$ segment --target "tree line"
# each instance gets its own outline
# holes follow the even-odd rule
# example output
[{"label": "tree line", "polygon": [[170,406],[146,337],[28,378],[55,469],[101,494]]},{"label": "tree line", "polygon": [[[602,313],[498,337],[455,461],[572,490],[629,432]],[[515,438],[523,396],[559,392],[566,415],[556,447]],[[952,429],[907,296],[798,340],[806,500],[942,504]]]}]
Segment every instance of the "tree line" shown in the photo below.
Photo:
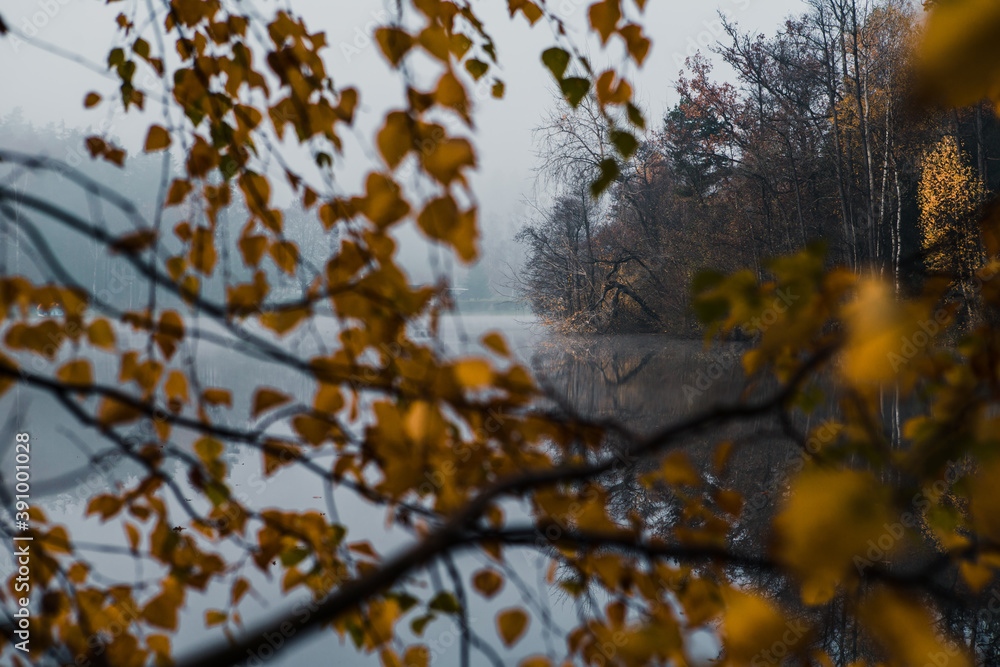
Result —
[{"label": "tree line", "polygon": [[621,161],[618,178],[599,200],[591,199],[588,186],[600,173],[601,162],[614,153],[613,131],[591,100],[574,109],[561,103],[539,127],[540,174],[547,200],[535,202],[535,214],[518,233],[529,254],[517,286],[536,312],[570,330],[603,332],[650,331],[689,334],[697,330],[687,287],[702,268],[726,273],[747,266],[758,279],[765,277],[767,260],[823,238],[831,264],[870,269],[895,281],[898,289],[912,288],[926,272],[950,272],[959,290],[984,261],[975,214],[1000,182],[1000,128],[988,102],[944,110],[918,104],[921,94],[912,75],[920,29],[920,11],[906,1],[809,0],[806,10],[790,18],[771,36],[751,33],[722,17],[723,36],[714,49],[718,62],[733,74],[720,81],[712,61],[701,53],[689,58],[675,85],[678,100],[641,139],[630,159]]}]

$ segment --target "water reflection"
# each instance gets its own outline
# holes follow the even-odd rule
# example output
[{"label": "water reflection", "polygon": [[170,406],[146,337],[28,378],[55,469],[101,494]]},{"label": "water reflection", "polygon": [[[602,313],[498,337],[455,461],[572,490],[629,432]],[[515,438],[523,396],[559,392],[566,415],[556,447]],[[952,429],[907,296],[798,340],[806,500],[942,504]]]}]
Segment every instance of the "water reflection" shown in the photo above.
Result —
[{"label": "water reflection", "polygon": [[[706,349],[701,341],[671,339],[660,336],[549,336],[529,316],[465,316],[444,318],[438,343],[448,355],[481,353],[480,337],[488,331],[503,331],[516,357],[531,367],[541,383],[563,404],[584,417],[618,422],[636,434],[650,434],[707,406],[757,397],[772,388],[759,386],[748,392],[740,361],[743,346],[735,344]],[[81,426],[48,394],[22,389],[0,399],[0,415],[19,415],[18,428],[30,431],[37,446],[33,456],[36,492],[46,494],[41,504],[53,521],[69,524],[74,535],[89,542],[121,542],[120,527],[83,519],[86,498],[101,490],[129,486],[138,479],[136,466],[112,453],[103,458],[98,434]],[[792,474],[803,465],[803,451],[781,432],[783,425],[768,417],[691,436],[682,447],[705,478],[704,493],[735,487],[746,502],[730,538],[733,548],[748,554],[766,555],[770,539],[767,529]],[[384,528],[382,512],[346,492],[327,497],[319,480],[280,476],[265,480],[258,472],[257,453],[235,445],[226,450],[235,492],[256,507],[279,506],[333,512],[351,529],[353,540],[370,539],[385,551],[404,543],[410,536]],[[309,403],[312,385],[304,375],[262,359],[251,363],[235,348],[200,340],[193,359],[201,385],[232,388],[234,407],[215,416],[223,424],[244,429],[251,397],[247,389],[264,382]],[[727,572],[735,581],[767,592],[809,626],[829,628],[825,634],[801,633],[785,651],[790,656],[809,647],[823,647],[839,665],[874,655],[845,612],[852,600],[840,598],[820,607],[804,608],[789,581],[766,571],[737,568]],[[934,583],[955,594],[958,601],[942,607],[941,627],[976,648],[983,664],[998,664],[1000,649],[1000,597],[990,590],[972,596],[948,576]],[[606,480],[615,513],[623,517],[638,511],[653,534],[671,540],[682,521],[679,500],[666,489],[648,488],[636,482],[640,469],[625,466]],[[488,637],[495,609],[521,603],[527,593],[549,608],[553,628],[572,628],[577,614],[567,599],[543,590],[533,579],[542,580],[547,563],[531,559],[513,564],[525,581],[508,587],[489,606],[474,597],[470,613]],[[378,664],[377,656],[364,657],[329,634],[303,643],[269,664],[298,665],[342,660],[354,665]],[[228,590],[219,587],[189,599],[176,645],[183,650],[218,637],[201,627],[205,610],[226,606]],[[303,604],[299,596],[276,604],[278,583],[256,573],[251,578],[258,590],[275,592],[247,603],[243,616],[248,625],[283,608]],[[430,625],[421,641],[437,645],[435,665],[458,665],[457,629],[445,618]],[[320,351],[337,336],[337,323],[320,321],[314,331],[290,337],[283,343],[302,356]],[[518,656],[547,651],[553,640],[538,622],[519,646]],[[101,355],[93,359],[97,382],[115,384],[119,365],[114,355]],[[707,662],[718,654],[716,638],[704,632],[697,635],[694,654]],[[736,444],[728,465],[720,469],[713,455],[720,438]],[[129,557],[100,556],[102,566],[126,573],[136,566]],[[901,569],[934,553],[926,544],[913,544]],[[456,565],[465,576],[486,564],[478,555],[459,558]],[[822,424],[823,409],[811,418],[793,424],[804,433]],[[196,437],[177,428],[172,436],[183,445]],[[10,469],[10,451],[0,450],[3,469]],[[147,434],[140,425],[132,435],[141,443]],[[837,438],[837,432],[819,429],[817,437]],[[611,439],[604,454],[623,444]],[[562,649],[560,638],[554,631],[556,652]],[[9,554],[0,555],[6,569]]]}]

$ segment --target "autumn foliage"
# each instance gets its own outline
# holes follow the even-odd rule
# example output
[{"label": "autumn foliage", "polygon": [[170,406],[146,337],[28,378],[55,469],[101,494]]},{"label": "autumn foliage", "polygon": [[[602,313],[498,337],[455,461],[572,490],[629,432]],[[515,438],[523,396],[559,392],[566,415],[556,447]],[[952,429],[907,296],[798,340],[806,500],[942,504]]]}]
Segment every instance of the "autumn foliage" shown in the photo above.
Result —
[{"label": "autumn foliage", "polygon": [[[119,41],[105,61],[116,82],[108,91],[80,91],[84,106],[138,112],[166,94],[169,114],[147,128],[143,152],[183,151],[183,173],[165,178],[152,215],[78,174],[79,181],[135,228],[114,233],[87,214],[0,187],[0,211],[28,229],[37,216],[94,240],[148,286],[146,303],[126,311],[61,274],[50,255],[51,281],[0,276],[0,392],[39,391],[53,397],[96,445],[117,453],[141,471],[125,488],[109,488],[89,498],[86,514],[120,528],[120,542],[103,547],[142,562],[153,582],[141,588],[100,567],[89,544],[32,507],[31,655],[18,651],[8,625],[0,651],[11,664],[220,665],[242,663],[288,622],[295,628],[284,647],[322,629],[388,665],[424,666],[431,658],[423,633],[440,617],[457,619],[463,664],[504,651],[500,663],[609,665],[691,664],[695,632],[716,634],[723,664],[765,664],[786,658],[803,663],[970,664],[996,652],[996,619],[973,617],[977,631],[953,633],[944,610],[976,608],[1000,567],[1000,501],[996,495],[1000,337],[989,316],[974,327],[957,327],[958,298],[949,276],[929,278],[910,295],[864,267],[832,267],[817,245],[733,274],[703,273],[694,282],[694,308],[711,337],[739,331],[754,342],[741,358],[749,387],[738,404],[702,407],[657,433],[638,436],[625,424],[588,419],[548,400],[499,334],[483,337],[484,357],[447,357],[407,326],[422,317],[435,330],[444,286],[413,286],[397,263],[394,231],[409,224],[468,263],[478,257],[478,209],[468,176],[477,164],[473,134],[449,132],[442,116],[472,128],[471,84],[486,77],[496,98],[504,95],[495,42],[471,3],[425,0],[401,3],[413,14],[373,34],[405,99],[367,138],[382,163],[355,193],[334,186],[332,169],[365,102],[365,91],[338,87],[325,59],[326,39],[288,10],[209,0],[169,0],[145,19],[119,14]],[[623,71],[642,64],[651,46],[641,26],[645,0],[601,0],[587,7],[589,26],[601,43],[624,45],[620,70],[597,71],[544,2],[508,0],[509,16],[555,35],[539,59],[571,107],[588,103],[607,129],[613,149],[595,165],[588,195],[619,184],[645,123]],[[962,105],[996,93],[998,10],[986,0],[960,0],[930,14],[921,82],[927,99]],[[717,430],[732,424],[765,424],[802,453],[767,522],[767,542],[751,553],[734,544],[750,499],[721,481],[737,450],[757,446],[753,439],[716,438]],[[309,478],[378,507],[386,524],[406,538],[387,554],[355,536],[350,517],[294,506],[260,506],[233,487],[230,449],[249,448],[266,480]],[[486,602],[518,577],[513,555],[527,548],[549,562],[547,584],[579,604],[579,614],[550,655],[519,654],[520,642],[546,619],[530,601],[491,609],[492,621],[469,623],[470,598]],[[205,337],[238,352],[245,363],[291,372],[309,388],[293,396],[259,373],[252,386],[209,386],[191,362],[192,349]],[[272,576],[284,594],[307,592],[317,603],[306,621],[277,611],[258,624],[244,624],[240,611],[253,594],[246,568]],[[982,255],[965,280],[989,314],[1000,308],[1000,228],[990,215],[982,219]],[[678,509],[668,526],[647,526],[635,511],[612,511],[610,485],[623,481],[668,495]],[[207,648],[175,650],[175,634],[196,593],[223,590],[227,604],[200,619],[218,633]],[[284,181],[331,244],[317,267],[311,249],[297,245],[274,193]],[[322,311],[337,318],[337,335],[313,352],[282,345],[286,336],[314,325]],[[91,158],[125,166],[132,157],[107,136],[85,141]],[[281,156],[280,142],[303,146],[315,166],[300,172]],[[468,574],[455,567],[452,556],[473,550],[491,563]],[[1,150],[2,163],[44,171],[51,162]],[[405,69],[419,54],[435,83],[418,88]],[[708,433],[709,465],[698,465],[683,445]],[[303,278],[293,299],[271,293],[281,274]],[[430,592],[413,581],[438,563],[446,574]],[[826,640],[836,623],[856,633],[853,646]],[[103,373],[92,361],[96,353],[114,353],[114,373]],[[36,303],[59,304],[63,314],[31,318]],[[0,595],[8,613],[17,598],[12,575]],[[868,555],[888,531],[892,542],[876,560]],[[912,499],[946,478],[946,491]],[[153,75],[155,91],[139,85],[141,71]],[[182,217],[169,229],[163,211]],[[228,256],[242,272],[224,273]],[[398,176],[408,164],[415,182]]]}]

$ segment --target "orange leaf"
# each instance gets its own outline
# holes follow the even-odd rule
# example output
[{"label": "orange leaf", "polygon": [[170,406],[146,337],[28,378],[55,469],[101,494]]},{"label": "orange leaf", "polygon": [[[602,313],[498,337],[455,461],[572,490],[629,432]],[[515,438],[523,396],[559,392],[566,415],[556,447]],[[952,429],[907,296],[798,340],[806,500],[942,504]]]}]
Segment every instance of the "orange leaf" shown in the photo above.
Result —
[{"label": "orange leaf", "polygon": [[501,575],[491,569],[483,569],[474,574],[473,581],[473,585],[478,592],[487,598],[492,598],[497,594],[503,585],[504,581]]},{"label": "orange leaf", "polygon": [[414,139],[411,127],[411,119],[407,113],[400,111],[388,113],[383,127],[378,134],[377,139],[378,148],[389,167],[395,169],[402,160],[413,147]]},{"label": "orange leaf", "polygon": [[606,44],[612,33],[614,32],[618,22],[621,18],[620,0],[603,0],[590,6],[589,11],[589,17],[591,25],[600,35],[602,44]]},{"label": "orange leaf", "polygon": [[100,514],[103,521],[106,521],[116,515],[121,509],[124,503],[121,498],[108,494],[101,494],[91,499],[88,504],[86,514],[88,516],[92,514]]},{"label": "orange leaf", "polygon": [[528,626],[529,620],[527,615],[523,610],[515,608],[506,610],[499,613],[497,617],[498,632],[504,644],[509,647],[516,643],[523,635]]},{"label": "orange leaf", "polygon": [[141,416],[141,412],[136,408],[112,398],[104,398],[101,403],[97,414],[99,423],[106,427],[131,422],[136,420]]},{"label": "orange leaf", "polygon": [[213,233],[211,229],[206,227],[200,227],[195,230],[191,248],[189,260],[194,268],[206,275],[211,275],[217,262],[217,254],[215,249]]},{"label": "orange leaf", "polygon": [[411,35],[405,31],[398,28],[390,27],[384,27],[378,29],[375,33],[375,37],[383,53],[389,61],[394,67],[398,67],[403,58],[413,45],[414,41]]},{"label": "orange leaf", "polygon": [[93,383],[93,374],[91,364],[88,360],[83,359],[79,359],[67,363],[60,368],[57,372],[58,379],[64,383],[76,385],[85,385]]},{"label": "orange leaf", "polygon": [[206,403],[214,406],[219,405],[225,405],[231,408],[232,406],[232,393],[228,390],[216,388],[209,388],[203,392],[202,397]]},{"label": "orange leaf", "polygon": [[287,241],[278,241],[271,245],[269,249],[269,253],[277,266],[290,275],[294,275],[298,262],[299,257],[298,248],[293,242]]},{"label": "orange leaf", "polygon": [[171,145],[171,138],[169,133],[166,129],[159,125],[152,125],[148,132],[144,149],[148,153],[165,149]]},{"label": "orange leaf", "polygon": [[291,397],[285,394],[269,388],[261,388],[256,391],[254,396],[252,414],[253,418],[257,418],[261,413],[291,401]]},{"label": "orange leaf", "polygon": [[187,195],[192,191],[193,187],[189,181],[181,179],[175,179],[170,186],[165,204],[166,207],[178,205],[183,202]]}]

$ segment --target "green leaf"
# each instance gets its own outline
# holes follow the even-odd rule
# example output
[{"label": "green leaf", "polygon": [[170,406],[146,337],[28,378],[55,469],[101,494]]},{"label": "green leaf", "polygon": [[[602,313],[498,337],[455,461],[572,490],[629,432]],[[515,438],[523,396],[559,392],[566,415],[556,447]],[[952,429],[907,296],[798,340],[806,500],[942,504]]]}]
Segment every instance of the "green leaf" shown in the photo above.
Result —
[{"label": "green leaf", "polygon": [[610,138],[612,143],[624,159],[628,159],[635,153],[639,146],[639,143],[635,136],[628,132],[615,130],[610,133]]},{"label": "green leaf", "polygon": [[706,324],[714,323],[725,319],[729,312],[730,308],[728,300],[721,297],[711,298],[698,299],[692,302],[692,309],[701,323]]},{"label": "green leaf", "polygon": [[107,62],[109,69],[121,65],[125,60],[124,50],[121,48],[114,48],[109,53]]},{"label": "green leaf", "polygon": [[590,83],[587,79],[576,77],[572,77],[561,80],[560,87],[566,99],[572,107],[576,108],[587,94],[590,88]]},{"label": "green leaf", "polygon": [[628,103],[626,108],[627,110],[627,115],[630,123],[641,130],[645,130],[646,126],[645,119],[640,109],[632,103]]},{"label": "green leaf", "polygon": [[427,615],[420,616],[414,619],[411,623],[411,628],[415,635],[421,636],[426,626],[437,617],[433,614],[425,614]]},{"label": "green leaf", "polygon": [[721,284],[725,280],[725,276],[720,272],[712,270],[702,270],[697,273],[692,280],[691,287],[692,293],[696,295],[713,288]]},{"label": "green leaf", "polygon": [[439,612],[451,614],[456,614],[461,612],[461,607],[453,594],[448,592],[440,592],[434,597],[428,605],[428,608]]},{"label": "green leaf", "polygon": [[133,51],[138,55],[144,59],[148,60],[150,51],[150,47],[148,43],[143,38],[138,38],[133,45]]},{"label": "green leaf", "polygon": [[404,613],[415,606],[419,601],[416,597],[404,592],[400,593],[389,593],[386,597],[391,599],[395,599],[399,605],[401,613]]},{"label": "green leaf", "polygon": [[465,68],[473,77],[477,81],[486,74],[489,68],[489,65],[477,59],[470,59],[465,62]]},{"label": "green leaf", "polygon": [[562,81],[564,75],[570,60],[570,54],[561,48],[553,47],[543,52],[541,58],[544,65],[550,70],[557,81]]},{"label": "green leaf", "polygon": [[283,566],[288,567],[292,567],[296,565],[306,558],[311,551],[302,547],[298,547],[284,552],[279,556]]},{"label": "green leaf", "polygon": [[602,161],[600,165],[601,175],[596,181],[591,184],[591,194],[596,197],[603,193],[615,180],[620,172],[618,164],[613,158],[609,158]]}]

